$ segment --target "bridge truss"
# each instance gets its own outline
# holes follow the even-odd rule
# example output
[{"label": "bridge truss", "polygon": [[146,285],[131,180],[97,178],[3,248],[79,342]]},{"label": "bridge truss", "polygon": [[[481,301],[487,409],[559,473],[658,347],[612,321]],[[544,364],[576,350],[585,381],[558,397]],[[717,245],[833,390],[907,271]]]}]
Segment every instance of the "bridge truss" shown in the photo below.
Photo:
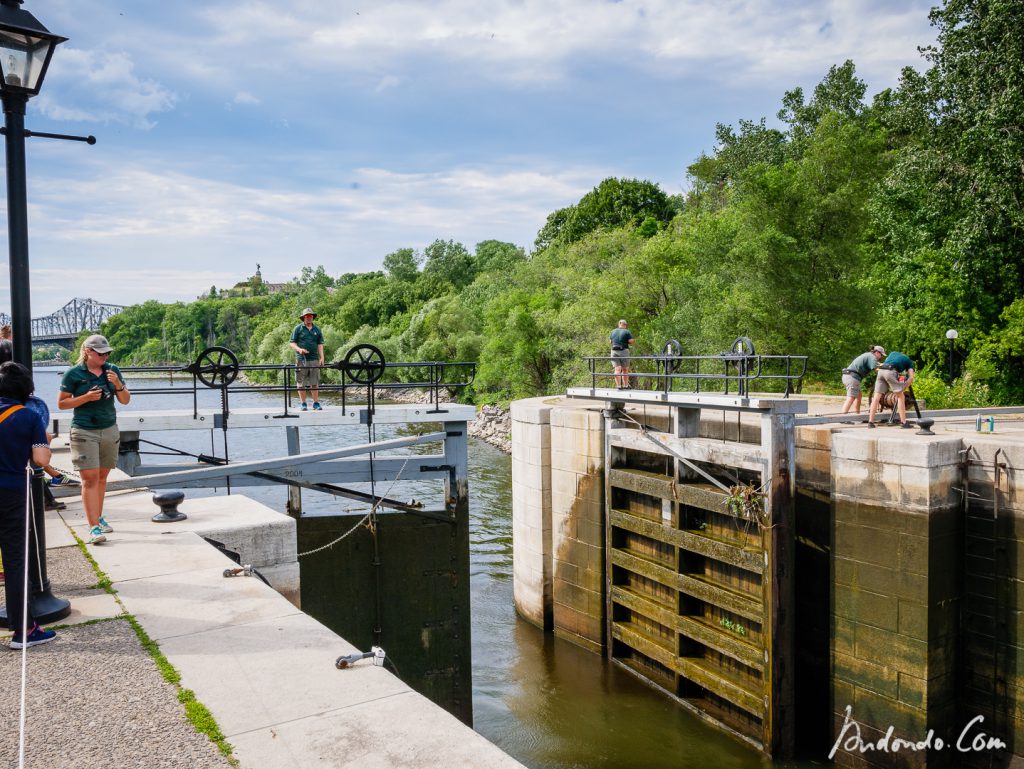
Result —
[{"label": "bridge truss", "polygon": [[[125,306],[101,303],[89,298],[74,298],[59,310],[49,315],[31,319],[31,334],[33,342],[54,341],[72,342],[84,331],[93,331],[98,329],[103,322],[122,311]],[[0,312],[0,325],[12,323],[10,314]]]}]

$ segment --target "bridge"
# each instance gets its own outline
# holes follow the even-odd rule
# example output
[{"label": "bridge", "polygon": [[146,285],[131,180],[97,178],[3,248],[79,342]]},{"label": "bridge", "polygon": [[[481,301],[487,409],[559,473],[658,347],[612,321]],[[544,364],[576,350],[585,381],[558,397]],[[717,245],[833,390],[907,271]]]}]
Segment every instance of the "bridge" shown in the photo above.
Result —
[{"label": "bridge", "polygon": [[[101,303],[89,298],[74,298],[61,309],[49,315],[31,319],[31,334],[33,344],[59,344],[70,349],[80,334],[85,331],[96,331],[104,321],[123,310],[125,306]],[[10,324],[12,320],[9,314],[0,312],[0,325]]]}]

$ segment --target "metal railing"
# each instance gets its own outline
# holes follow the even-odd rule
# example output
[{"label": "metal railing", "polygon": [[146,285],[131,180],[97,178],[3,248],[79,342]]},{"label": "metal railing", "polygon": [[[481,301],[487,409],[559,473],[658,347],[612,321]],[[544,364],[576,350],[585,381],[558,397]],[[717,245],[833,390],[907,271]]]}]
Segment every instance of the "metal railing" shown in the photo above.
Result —
[{"label": "metal railing", "polygon": [[[344,361],[310,367],[320,370],[322,375],[338,372],[338,382],[322,380],[316,388],[320,394],[327,393],[340,394],[342,410],[351,399],[366,403],[372,412],[378,398],[387,399],[386,392],[410,389],[426,390],[430,395],[428,413],[439,413],[442,399],[469,386],[475,378],[476,364],[472,362],[386,362],[378,349],[360,344],[359,348],[371,348],[372,354],[366,359],[351,356],[358,349],[354,347]],[[207,348],[192,365],[134,366],[119,367],[123,374],[166,374],[172,378],[179,373],[189,379],[187,387],[145,386],[145,378],[137,378],[132,384],[132,396],[161,395],[192,395],[194,417],[198,414],[198,392],[208,389],[220,392],[223,412],[228,413],[229,393],[281,393],[284,417],[288,417],[297,389],[295,364],[239,364],[233,354],[225,348]],[[277,381],[269,383],[256,383],[269,378]]]},{"label": "metal railing", "polygon": [[[630,372],[630,388],[667,393],[676,392],[737,394],[742,397],[749,395],[751,382],[784,382],[784,397],[800,392],[807,367],[808,356],[780,355],[765,355],[729,352],[716,355],[660,355],[630,356],[628,360]],[[617,360],[611,356],[585,356],[584,360],[588,363],[592,390],[602,386],[605,381],[612,380],[613,387],[617,376],[614,371]],[[710,388],[711,382],[719,385]],[[603,370],[606,365],[612,370]]]}]

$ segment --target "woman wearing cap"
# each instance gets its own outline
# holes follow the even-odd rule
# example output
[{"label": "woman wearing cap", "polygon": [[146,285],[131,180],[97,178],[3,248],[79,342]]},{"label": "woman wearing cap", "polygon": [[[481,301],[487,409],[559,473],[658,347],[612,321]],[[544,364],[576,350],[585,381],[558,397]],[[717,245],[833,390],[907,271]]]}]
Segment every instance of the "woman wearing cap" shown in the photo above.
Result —
[{"label": "woman wearing cap", "polygon": [[130,401],[131,395],[118,368],[107,361],[112,349],[103,335],[89,336],[83,343],[77,365],[67,370],[61,381],[58,406],[61,410],[74,409],[70,437],[73,463],[81,478],[83,504],[90,529],[88,542],[92,544],[103,543],[112,529],[103,516],[103,507],[107,478],[111,469],[116,466],[119,446],[119,433],[116,421],[115,400],[123,405]]},{"label": "woman wearing cap", "polygon": [[853,360],[843,371],[842,382],[846,390],[846,398],[842,412],[846,415],[854,406],[857,414],[860,414],[862,399],[861,380],[877,367],[886,354],[883,347],[877,345]]}]

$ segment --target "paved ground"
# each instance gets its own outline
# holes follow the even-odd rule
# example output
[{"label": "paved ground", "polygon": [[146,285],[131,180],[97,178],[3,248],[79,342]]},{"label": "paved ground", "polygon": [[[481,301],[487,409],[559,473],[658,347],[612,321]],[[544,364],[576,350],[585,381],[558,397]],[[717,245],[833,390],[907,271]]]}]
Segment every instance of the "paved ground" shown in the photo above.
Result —
[{"label": "paved ground", "polygon": [[[132,627],[124,619],[112,619],[60,628],[55,642],[28,650],[28,673],[25,766],[82,769],[121,767],[225,769],[231,765],[205,736],[198,733],[186,718],[175,687],[164,680],[148,652],[143,649]],[[0,714],[0,767],[16,767],[18,762],[21,653],[7,649],[6,640],[0,646],[0,689],[3,693]],[[78,548],[71,546],[48,550],[48,572],[54,594],[71,600],[73,605],[105,592],[95,587],[97,576]]]}]

